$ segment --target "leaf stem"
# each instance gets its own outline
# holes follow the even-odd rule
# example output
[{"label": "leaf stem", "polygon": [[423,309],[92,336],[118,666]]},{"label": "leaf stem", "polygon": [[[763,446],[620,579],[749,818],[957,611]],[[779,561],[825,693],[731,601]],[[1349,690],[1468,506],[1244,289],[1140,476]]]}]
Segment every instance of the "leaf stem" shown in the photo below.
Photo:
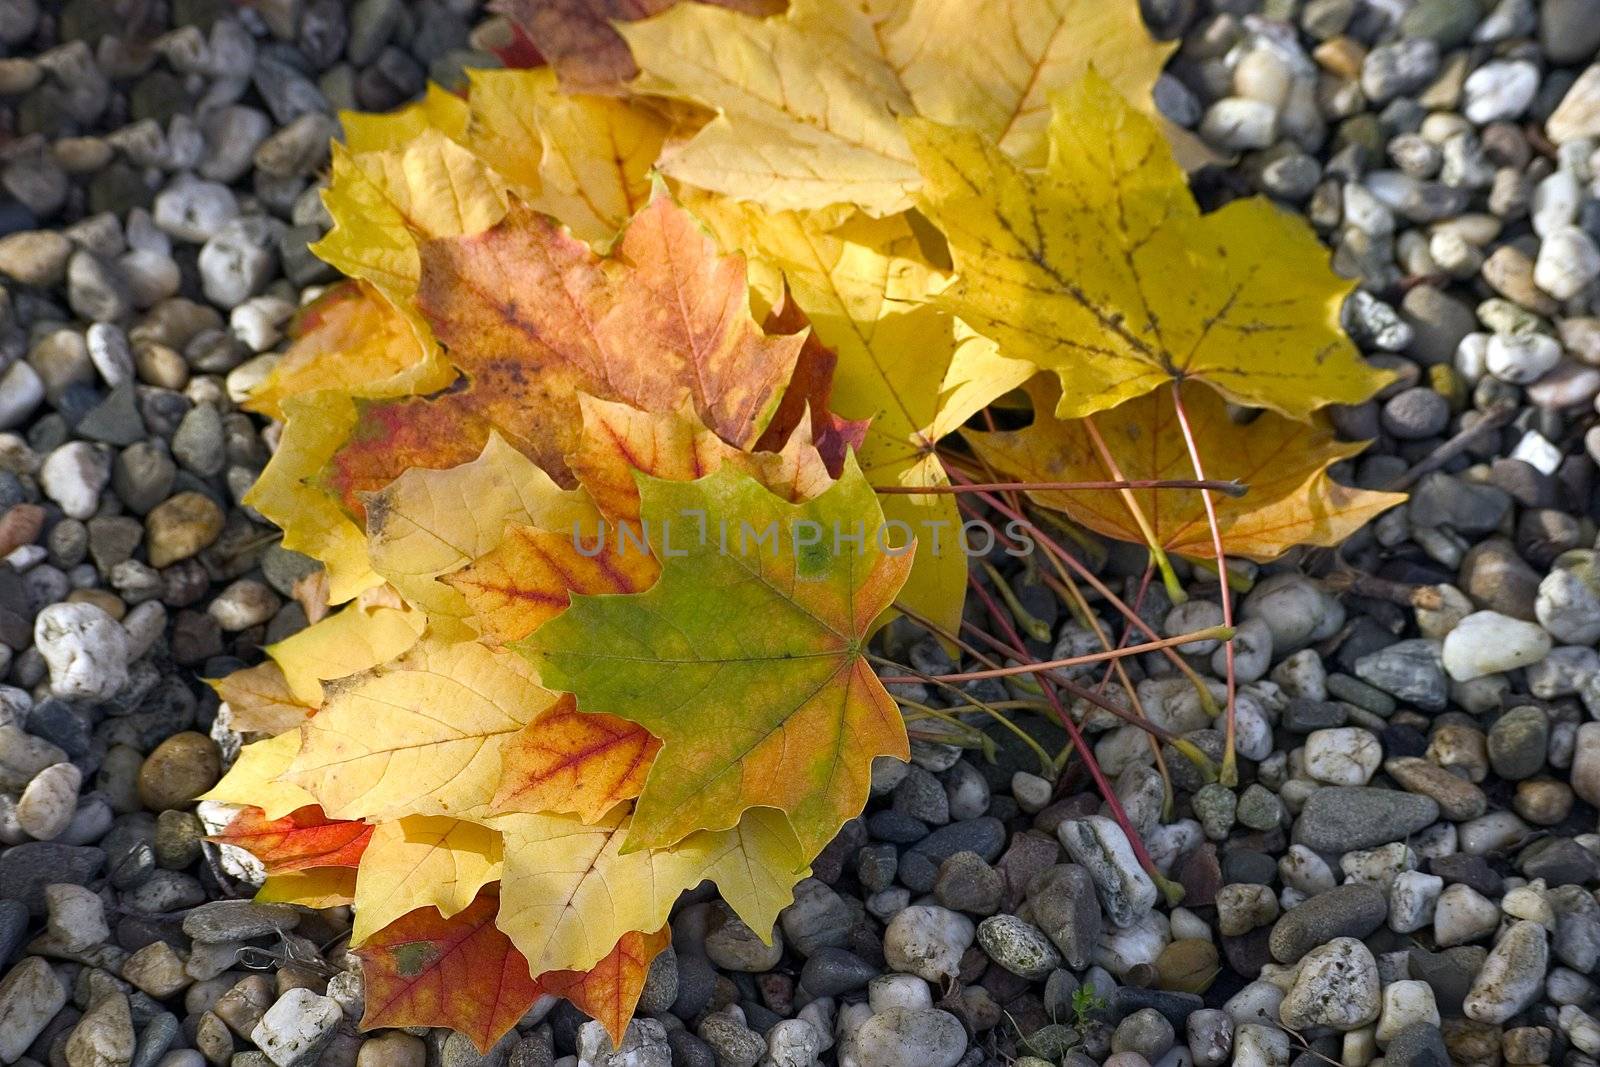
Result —
[{"label": "leaf stem", "polygon": [[[1020,674],[1048,673],[1057,669],[1160,650],[1191,642],[1207,640],[1229,640],[1234,634],[1233,628],[1228,625],[1220,625],[1137,645],[1126,646],[1120,649],[1086,654],[1080,656],[976,671],[940,675],[927,677],[940,681],[952,683],[1004,677]],[[915,676],[888,676],[881,679],[885,684],[911,684],[925,679]]]},{"label": "leaf stem", "polygon": [[[1159,542],[1140,505],[1130,488],[1122,488],[1119,494],[1139,529],[1159,571],[1170,600],[1175,605],[1185,603],[1187,595],[1178,579],[1164,548]],[[1119,466],[1099,430],[1093,416],[1088,414],[1082,421],[1089,436],[1099,454],[1103,464],[1114,479],[1125,479]]]},{"label": "leaf stem", "polygon": [[[1224,753],[1220,782],[1231,789],[1238,784],[1235,726],[1235,698],[1236,686],[1235,653],[1232,637],[1233,618],[1231,589],[1227,580],[1227,561],[1214,504],[1208,489],[1199,489],[1210,529],[1219,579],[1218,585],[1223,617],[1223,625],[1231,631],[1225,640],[1226,678],[1227,689],[1225,721]],[[1204,479],[1202,462],[1181,392],[1182,383],[1176,380],[1172,384],[1173,403],[1192,466],[1198,478]]]},{"label": "leaf stem", "polygon": [[1208,489],[1235,497],[1243,497],[1249,487],[1235,480],[1156,479],[1073,481],[1015,481],[974,483],[962,485],[922,486],[873,486],[874,492],[885,495],[955,494],[989,492],[1061,492],[1103,490],[1131,491],[1135,489],[1178,490]]}]

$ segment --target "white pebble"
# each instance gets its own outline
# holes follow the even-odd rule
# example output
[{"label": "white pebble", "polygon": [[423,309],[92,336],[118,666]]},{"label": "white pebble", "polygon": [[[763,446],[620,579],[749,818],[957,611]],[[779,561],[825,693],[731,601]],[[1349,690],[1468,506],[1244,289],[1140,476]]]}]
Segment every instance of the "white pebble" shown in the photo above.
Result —
[{"label": "white pebble", "polygon": [[1479,611],[1465,617],[1444,639],[1442,656],[1445,669],[1456,681],[1465,681],[1530,665],[1543,659],[1552,647],[1551,637],[1541,626],[1492,611]]}]

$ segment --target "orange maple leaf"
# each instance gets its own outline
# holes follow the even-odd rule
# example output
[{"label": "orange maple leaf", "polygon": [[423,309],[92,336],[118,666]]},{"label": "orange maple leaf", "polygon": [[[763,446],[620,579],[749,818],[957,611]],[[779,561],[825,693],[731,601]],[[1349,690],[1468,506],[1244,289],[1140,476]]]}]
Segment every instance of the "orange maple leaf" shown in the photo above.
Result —
[{"label": "orange maple leaf", "polygon": [[308,805],[277,819],[267,819],[261,808],[247,807],[238,812],[225,828],[207,840],[234,845],[244,849],[262,861],[269,876],[316,868],[356,866],[375,828],[366,822],[328,819],[318,805]]}]

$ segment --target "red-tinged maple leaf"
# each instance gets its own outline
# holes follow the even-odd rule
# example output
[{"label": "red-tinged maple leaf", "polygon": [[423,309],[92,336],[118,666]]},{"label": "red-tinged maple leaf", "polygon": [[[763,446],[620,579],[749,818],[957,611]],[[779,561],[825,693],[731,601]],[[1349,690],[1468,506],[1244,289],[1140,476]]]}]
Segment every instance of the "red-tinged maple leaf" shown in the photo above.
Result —
[{"label": "red-tinged maple leaf", "polygon": [[[838,358],[834,350],[823,344],[815,332],[808,332],[790,381],[770,422],[755,446],[756,450],[779,451],[809,416],[812,443],[822,458],[830,475],[835,478],[840,475],[846,450],[859,448],[865,438],[871,419],[848,420],[829,410]],[[792,299],[786,295],[783,304],[768,315],[765,326],[769,333],[794,334],[810,330],[810,322]]]},{"label": "red-tinged maple leaf", "polygon": [[653,960],[671,941],[670,927],[665,926],[653,933],[631,932],[624,935],[613,951],[589,971],[553,971],[540,976],[539,983],[546,991],[564,998],[604,1026],[615,1044],[620,1045],[623,1034],[633,1014]]},{"label": "red-tinged maple leaf", "polygon": [[234,845],[246,850],[263,862],[269,876],[323,867],[356,867],[375,827],[364,822],[327,819],[318,805],[308,805],[277,819],[267,819],[261,808],[247,807],[237,813],[224,830],[208,839],[214,842]]},{"label": "red-tinged maple leaf", "polygon": [[522,1017],[544,990],[529,973],[526,959],[494,924],[499,895],[488,889],[466,909],[445,920],[433,906],[414,910],[376,933],[354,951],[362,959],[367,1006],[361,1022],[362,1029],[409,1026],[447,1026],[467,1036],[484,1054]]},{"label": "red-tinged maple leaf", "polygon": [[359,493],[382,488],[409,467],[447,468],[475,459],[493,428],[559,482],[572,484],[565,458],[578,442],[580,394],[621,402],[647,412],[674,412],[688,404],[714,434],[737,449],[750,449],[765,429],[804,344],[804,336],[766,336],[749,315],[744,259],[720,254],[692,217],[662,196],[636,214],[610,257],[597,256],[548,217],[515,203],[500,224],[478,235],[429,241],[423,245],[419,303],[463,379],[440,396],[362,403],[356,431],[334,455],[327,481],[352,515],[362,515]]},{"label": "red-tinged maple leaf", "polygon": [[639,725],[607,715],[577,712],[575,700],[570,694],[518,733],[505,753],[503,775],[491,806],[496,813],[550,811],[577,814],[587,822],[596,822],[618,803],[637,797],[661,743]]}]

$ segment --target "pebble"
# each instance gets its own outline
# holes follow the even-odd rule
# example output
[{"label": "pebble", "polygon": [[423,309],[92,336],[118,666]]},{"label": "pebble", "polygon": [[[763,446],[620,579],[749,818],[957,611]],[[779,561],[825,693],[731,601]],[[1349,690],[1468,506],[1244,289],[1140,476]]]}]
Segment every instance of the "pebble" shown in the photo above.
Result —
[{"label": "pebble", "polygon": [[1054,945],[1038,927],[1012,915],[995,915],[984,919],[977,927],[976,934],[978,943],[993,961],[1019,977],[1033,981],[1041,980],[1062,964],[1062,957]]},{"label": "pebble", "polygon": [[82,602],[52,604],[39,612],[34,625],[34,644],[49,667],[51,691],[59,697],[110,700],[127,685],[129,642],[126,630],[100,607]]},{"label": "pebble", "polygon": [[51,840],[61,835],[69,825],[77,808],[79,792],[82,782],[82,773],[74,764],[62,762],[42,769],[29,783],[17,801],[15,815],[18,826],[30,836],[39,840]]},{"label": "pebble", "polygon": [[15,1063],[68,1001],[68,992],[44,958],[25,957],[0,979],[0,1062]]},{"label": "pebble", "polygon": [[315,1063],[332,1040],[344,1013],[336,1001],[305,988],[292,988],[283,994],[265,1013],[251,1032],[250,1039],[277,1067],[299,1067]]},{"label": "pebble", "polygon": [[1486,937],[1498,928],[1500,915],[1498,906],[1465,884],[1453,884],[1444,888],[1436,904],[1433,927],[1435,943],[1442,947],[1466,944]]},{"label": "pebble", "polygon": [[1382,745],[1370,731],[1356,727],[1316,730],[1305,738],[1305,766],[1307,773],[1317,780],[1332,785],[1365,786],[1383,761]]},{"label": "pebble", "polygon": [[183,932],[198,942],[221,943],[247,940],[293,929],[300,921],[300,913],[288,905],[260,904],[245,900],[221,900],[204,904],[190,911],[183,921]]},{"label": "pebble", "polygon": [[89,1009],[73,1029],[64,1047],[64,1054],[69,1067],[129,1067],[135,1051],[135,1032],[127,996],[120,992],[113,992]]},{"label": "pebble", "polygon": [[1540,582],[1535,605],[1538,620],[1554,639],[1564,644],[1591,645],[1600,640],[1600,569],[1595,552],[1588,550],[1574,550],[1557,557],[1551,570]]},{"label": "pebble", "polygon": [[1344,1032],[1368,1025],[1378,1018],[1380,1010],[1380,982],[1376,961],[1364,943],[1352,937],[1337,937],[1312,949],[1301,959],[1293,983],[1285,994],[1280,1010],[1280,1018],[1286,1027],[1298,1030],[1314,1026],[1326,1026]]},{"label": "pebble", "polygon": [[146,548],[151,566],[161,568],[191,557],[210,545],[220,536],[224,523],[223,512],[210,497],[198,492],[184,491],[173,496],[150,511],[146,518]]},{"label": "pebble", "polygon": [[844,1052],[864,1067],[953,1067],[960,1062],[967,1047],[967,1032],[955,1016],[937,1009],[921,1010],[894,1008],[871,1016],[847,1039]]},{"label": "pebble", "polygon": [[185,806],[215,785],[221,776],[221,758],[216,743],[206,735],[191,731],[184,731],[165,739],[147,757],[140,769],[138,777],[138,789],[140,800],[148,810],[158,811]]},{"label": "pebble", "polygon": [[966,916],[942,907],[915,905],[904,909],[889,922],[884,934],[883,949],[886,962],[893,970],[915,975],[927,981],[938,983],[959,974],[962,955],[974,940],[976,928]]},{"label": "pebble", "polygon": [[1495,611],[1479,611],[1464,617],[1444,638],[1442,652],[1443,667],[1451,678],[1459,682],[1532,665],[1543,660],[1552,648],[1551,636],[1540,625],[1512,618]]},{"label": "pebble", "polygon": [[1538,923],[1522,920],[1513,923],[1494,947],[1474,980],[1463,1004],[1463,1010],[1467,1017],[1480,1022],[1497,1025],[1504,1023],[1531,1004],[1542,986],[1548,965],[1548,949],[1545,929]]},{"label": "pebble", "polygon": [[1355,848],[1368,848],[1400,840],[1423,829],[1439,817],[1438,803],[1428,797],[1371,787],[1326,787],[1313,793],[1306,802],[1295,824],[1294,835],[1296,842],[1316,850],[1340,852]]},{"label": "pebble", "polygon": [[1272,957],[1282,963],[1296,963],[1313,947],[1340,937],[1364,938],[1384,923],[1388,907],[1384,893],[1374,886],[1357,882],[1331,888],[1312,896],[1284,912],[1272,929],[1269,944]]},{"label": "pebble", "polygon": [[1082,867],[1093,881],[1106,914],[1116,926],[1127,928],[1135,924],[1155,906],[1159,895],[1154,883],[1139,864],[1123,831],[1113,820],[1100,816],[1064,821],[1057,829],[1058,836],[1074,862]]}]

